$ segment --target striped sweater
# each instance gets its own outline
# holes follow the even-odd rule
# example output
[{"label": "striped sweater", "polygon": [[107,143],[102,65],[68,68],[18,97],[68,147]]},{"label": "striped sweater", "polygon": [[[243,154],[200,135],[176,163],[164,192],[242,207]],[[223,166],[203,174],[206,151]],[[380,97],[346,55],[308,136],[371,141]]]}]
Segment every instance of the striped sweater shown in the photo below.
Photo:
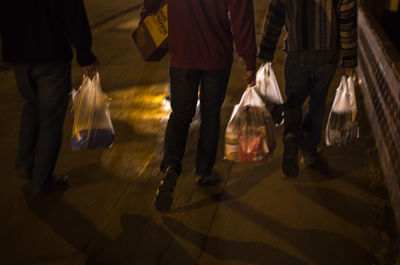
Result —
[{"label": "striped sweater", "polygon": [[318,65],[336,62],[340,55],[342,67],[354,68],[357,64],[357,0],[271,0],[269,8],[266,15],[262,38],[260,46],[259,58],[266,61],[272,61],[277,43],[281,33],[282,28],[284,25],[287,33],[285,41],[285,50],[288,57],[304,65]]}]

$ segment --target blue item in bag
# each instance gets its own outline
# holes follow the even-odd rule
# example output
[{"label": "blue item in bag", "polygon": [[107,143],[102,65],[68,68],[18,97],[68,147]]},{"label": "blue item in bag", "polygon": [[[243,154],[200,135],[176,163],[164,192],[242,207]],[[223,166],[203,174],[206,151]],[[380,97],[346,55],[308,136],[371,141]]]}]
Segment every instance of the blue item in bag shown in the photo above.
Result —
[{"label": "blue item in bag", "polygon": [[113,143],[115,136],[113,131],[109,129],[93,129],[90,134],[90,137],[88,137],[88,130],[86,129],[80,131],[72,136],[70,144],[73,150],[87,149],[104,148],[110,147]]}]

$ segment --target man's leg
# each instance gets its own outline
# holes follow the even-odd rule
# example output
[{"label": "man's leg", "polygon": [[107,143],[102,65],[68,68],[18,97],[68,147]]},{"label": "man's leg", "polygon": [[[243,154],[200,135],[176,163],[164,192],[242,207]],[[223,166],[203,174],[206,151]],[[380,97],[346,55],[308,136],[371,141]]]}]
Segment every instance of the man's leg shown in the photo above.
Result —
[{"label": "man's leg", "polygon": [[200,71],[174,68],[170,68],[171,96],[171,106],[172,110],[167,125],[164,142],[164,155],[160,167],[161,171],[165,173],[156,194],[155,206],[158,211],[164,212],[169,210],[172,204],[175,185],[178,177],[181,171],[181,163],[185,150],[187,137],[190,124],[195,113],[198,95],[198,89],[200,77]]},{"label": "man's leg", "polygon": [[198,89],[200,77],[200,71],[174,68],[170,68],[171,96],[171,106],[172,110],[167,125],[164,142],[164,156],[160,168],[163,173],[168,167],[172,165],[176,167],[179,174],[181,170],[181,163],[185,150],[187,136],[191,121],[195,114],[198,95]]},{"label": "man's leg", "polygon": [[38,99],[39,103],[38,112],[40,123],[37,145],[37,150],[32,182],[35,193],[40,193],[50,191],[54,186],[56,182],[53,175],[53,171],[55,167],[60,149],[62,138],[63,125],[69,100],[69,95],[71,91],[72,84],[71,79],[71,66],[69,62],[58,62],[60,63],[39,64],[34,67],[32,71],[32,76],[38,91]]},{"label": "man's leg", "polygon": [[284,149],[282,169],[286,176],[291,177],[297,177],[299,171],[298,160],[298,155],[299,141],[301,136],[302,114],[302,106],[309,93],[309,83],[310,71],[299,64],[293,61],[287,59],[285,65],[285,91],[287,99],[285,103],[284,117],[285,121],[284,123],[285,127],[283,138],[284,145]]},{"label": "man's leg", "polygon": [[199,176],[208,177],[211,175],[214,163],[215,163],[218,143],[220,122],[220,110],[225,98],[227,86],[229,81],[230,72],[231,68],[215,71],[203,71],[201,79],[200,98],[201,123],[200,130],[200,135],[197,148],[196,163],[196,172]]},{"label": "man's leg", "polygon": [[16,160],[16,169],[19,177],[28,179],[32,178],[32,172],[34,165],[36,153],[36,145],[39,126],[38,111],[38,106],[37,89],[31,78],[31,64],[15,64],[13,66],[16,82],[20,93],[24,100],[21,116],[18,152]]},{"label": "man's leg", "polygon": [[308,111],[304,119],[303,128],[305,133],[305,137],[304,145],[302,149],[304,157],[307,161],[304,162],[311,165],[317,153],[317,147],[320,142],[322,133],[323,125],[323,120],[325,112],[325,108],[327,93],[336,70],[336,64],[329,64],[327,65],[316,68],[312,76],[312,84],[310,93],[309,106]]}]

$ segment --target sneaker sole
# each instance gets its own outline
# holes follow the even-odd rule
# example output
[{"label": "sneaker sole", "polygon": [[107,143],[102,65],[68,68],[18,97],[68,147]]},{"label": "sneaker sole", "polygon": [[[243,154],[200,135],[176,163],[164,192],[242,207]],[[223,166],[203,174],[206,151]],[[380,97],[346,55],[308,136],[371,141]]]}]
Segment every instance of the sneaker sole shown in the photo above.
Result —
[{"label": "sneaker sole", "polygon": [[221,180],[220,178],[212,178],[204,180],[200,178],[196,182],[197,185],[206,187],[209,186],[213,186],[218,184],[222,181]]},{"label": "sneaker sole", "polygon": [[173,201],[174,191],[178,175],[176,172],[168,170],[167,168],[167,173],[165,174],[163,179],[160,184],[159,188],[157,190],[155,201],[155,205],[156,209],[160,212],[166,212],[170,210]]}]

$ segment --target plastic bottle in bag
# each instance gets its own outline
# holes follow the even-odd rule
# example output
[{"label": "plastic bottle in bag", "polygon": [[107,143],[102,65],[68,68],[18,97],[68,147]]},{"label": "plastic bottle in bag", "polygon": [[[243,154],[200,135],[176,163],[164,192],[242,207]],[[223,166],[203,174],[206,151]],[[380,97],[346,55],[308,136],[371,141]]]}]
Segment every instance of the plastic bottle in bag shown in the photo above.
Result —
[{"label": "plastic bottle in bag", "polygon": [[241,118],[239,134],[239,156],[238,160],[241,162],[252,161],[260,161],[265,159],[267,154],[271,151],[268,145],[266,122],[265,112],[260,108],[252,106],[245,106],[244,110],[240,118]]},{"label": "plastic bottle in bag", "polygon": [[272,151],[275,147],[274,127],[275,127],[270,115],[260,97],[255,90],[254,87],[248,87],[244,93],[239,104],[235,106],[228,124],[225,135],[225,159],[241,162],[254,161],[264,161],[268,158],[272,157]]},{"label": "plastic bottle in bag", "polygon": [[238,159],[239,146],[238,141],[239,121],[238,117],[237,112],[239,108],[239,105],[235,105],[232,115],[227,127],[225,134],[225,159],[228,160],[233,161],[237,161]]}]

